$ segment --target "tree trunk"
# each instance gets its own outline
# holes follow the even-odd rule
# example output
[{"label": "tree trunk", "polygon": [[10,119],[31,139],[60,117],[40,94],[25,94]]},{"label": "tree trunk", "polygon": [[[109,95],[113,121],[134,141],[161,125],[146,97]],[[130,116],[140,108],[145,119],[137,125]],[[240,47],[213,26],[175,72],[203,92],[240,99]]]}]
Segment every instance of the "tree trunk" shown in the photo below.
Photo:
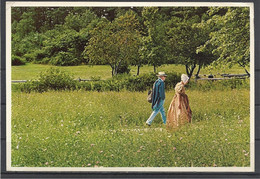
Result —
[{"label": "tree trunk", "polygon": [[200,64],[198,70],[196,74],[196,78],[198,78],[201,67],[201,66]]},{"label": "tree trunk", "polygon": [[248,75],[250,78],[250,73],[245,69],[247,68],[244,68],[245,71]]},{"label": "tree trunk", "polygon": [[244,68],[245,71],[248,75],[250,78],[250,74],[245,67],[245,65],[240,63],[239,61],[238,63],[239,65]]},{"label": "tree trunk", "polygon": [[112,66],[112,78],[114,75],[114,68]]},{"label": "tree trunk", "polygon": [[154,64],[154,73],[156,73],[156,66]]},{"label": "tree trunk", "polygon": [[189,78],[191,78],[192,75],[195,68],[196,68],[196,64],[193,64],[190,68],[188,65],[184,65],[186,66],[186,72]]},{"label": "tree trunk", "polygon": [[137,72],[137,77],[139,75],[140,69],[140,65],[138,65]]}]

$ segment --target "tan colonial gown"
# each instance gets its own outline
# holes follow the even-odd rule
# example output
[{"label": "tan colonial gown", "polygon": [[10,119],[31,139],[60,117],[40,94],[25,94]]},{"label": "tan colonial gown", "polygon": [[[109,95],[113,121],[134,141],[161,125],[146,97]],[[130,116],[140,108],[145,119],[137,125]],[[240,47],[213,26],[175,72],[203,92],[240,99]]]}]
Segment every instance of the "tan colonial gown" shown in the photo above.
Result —
[{"label": "tan colonial gown", "polygon": [[[167,128],[175,128],[183,124],[191,122],[192,112],[190,108],[189,103],[188,97],[185,93],[185,90],[184,85],[180,82],[181,83],[177,83],[175,87],[175,94],[172,100],[168,110],[167,119]],[[179,103],[180,105],[180,110],[179,107]]]}]

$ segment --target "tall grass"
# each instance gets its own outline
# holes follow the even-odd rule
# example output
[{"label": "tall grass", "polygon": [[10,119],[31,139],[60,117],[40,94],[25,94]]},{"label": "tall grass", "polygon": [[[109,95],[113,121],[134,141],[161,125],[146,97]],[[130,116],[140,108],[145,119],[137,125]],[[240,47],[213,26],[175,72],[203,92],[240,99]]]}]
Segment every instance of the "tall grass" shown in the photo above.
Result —
[{"label": "tall grass", "polygon": [[[156,117],[150,128],[144,124],[151,112],[151,106],[146,100],[147,93],[137,92],[99,92],[73,91],[34,93],[12,93],[12,166],[25,167],[101,167],[188,167],[192,166],[199,167],[249,166],[250,162],[249,145],[249,91],[245,89],[240,90],[214,91],[206,91],[186,90],[193,113],[193,123],[182,127],[176,131],[167,131],[162,123],[160,116]],[[166,112],[175,91],[167,91],[166,96],[165,106]]]}]

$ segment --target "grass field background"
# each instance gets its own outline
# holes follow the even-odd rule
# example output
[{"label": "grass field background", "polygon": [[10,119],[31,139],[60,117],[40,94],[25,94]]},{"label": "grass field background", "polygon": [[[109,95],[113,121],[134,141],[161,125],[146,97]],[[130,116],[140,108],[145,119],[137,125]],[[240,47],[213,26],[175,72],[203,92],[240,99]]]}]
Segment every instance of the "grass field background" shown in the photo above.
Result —
[{"label": "grass field background", "polygon": [[[176,131],[167,131],[158,114],[151,127],[146,127],[145,123],[151,112],[150,103],[146,102],[147,93],[137,92],[92,92],[78,91],[34,93],[29,94],[12,92],[12,167],[125,167],[222,167],[235,166],[240,167],[249,166],[250,162],[249,99],[249,90],[245,89],[240,90],[212,91],[187,90],[193,115],[193,123],[182,127]],[[174,94],[174,91],[167,91],[165,107],[166,111]]]},{"label": "grass field background", "polygon": [[[95,77],[101,76],[101,79],[107,79],[112,77],[111,72],[111,67],[107,65],[99,65],[91,66],[87,65],[77,66],[63,66],[57,67],[49,65],[33,64],[28,63],[28,64],[21,66],[12,66],[12,80],[25,80],[36,79],[39,75],[39,73],[48,69],[52,67],[58,68],[64,71],[66,71],[72,74],[75,78],[88,79],[89,79],[94,76]],[[211,71],[207,69],[203,68],[201,69],[200,74],[203,75],[209,75],[211,72],[214,76],[215,75],[226,73],[232,74],[236,73],[237,74],[243,74],[245,73],[244,69],[238,66],[234,66],[233,68],[229,69],[215,69]],[[183,65],[177,65],[171,64],[173,65],[164,65],[158,68],[158,71],[174,72],[181,73],[186,73],[185,66]],[[140,68],[140,74],[153,72],[153,66],[146,66]],[[130,72],[133,76],[137,71],[137,67],[132,66]],[[195,71],[195,73],[197,69],[196,67]]]},{"label": "grass field background", "polygon": [[[186,92],[189,98],[191,108],[193,112],[192,123],[181,127],[175,131],[167,131],[159,114],[155,119],[151,127],[146,127],[145,122],[152,112],[150,103],[146,102],[147,92],[133,92],[123,91],[119,92],[67,91],[52,91],[41,93],[23,93],[16,91],[12,91],[12,120],[11,124],[12,138],[12,167],[235,167],[250,166],[250,103],[249,88],[217,90],[187,89]],[[101,79],[111,79],[111,70],[109,66],[71,66],[69,67],[56,67],[71,73],[76,78],[89,79],[93,77],[101,77]],[[12,66],[12,80],[25,80],[36,79],[41,71],[49,69],[50,65],[28,64],[24,66]],[[212,71],[203,68],[200,74],[211,74],[233,73],[237,74],[245,72],[242,68],[236,66],[231,69],[223,70],[216,69]],[[185,73],[185,67],[180,65],[165,65],[158,68],[158,71]],[[166,94],[165,110],[167,110],[174,94],[174,90],[168,90]],[[153,66],[145,66],[141,68],[140,74],[153,72]],[[131,67],[131,74],[136,74],[136,67]]]}]

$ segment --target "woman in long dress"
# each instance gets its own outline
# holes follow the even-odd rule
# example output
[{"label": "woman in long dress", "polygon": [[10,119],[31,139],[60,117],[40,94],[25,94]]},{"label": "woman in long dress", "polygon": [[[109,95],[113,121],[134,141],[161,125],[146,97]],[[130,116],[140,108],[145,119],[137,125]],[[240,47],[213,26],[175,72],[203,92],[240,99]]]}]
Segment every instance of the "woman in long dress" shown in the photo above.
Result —
[{"label": "woman in long dress", "polygon": [[191,123],[192,119],[191,120],[192,114],[192,112],[190,108],[189,103],[188,97],[185,93],[185,89],[184,86],[188,83],[189,79],[188,75],[182,74],[181,78],[181,82],[177,83],[175,87],[175,94],[172,100],[168,110],[167,119],[167,127],[168,129],[172,129],[177,127],[183,124],[187,123]]}]

